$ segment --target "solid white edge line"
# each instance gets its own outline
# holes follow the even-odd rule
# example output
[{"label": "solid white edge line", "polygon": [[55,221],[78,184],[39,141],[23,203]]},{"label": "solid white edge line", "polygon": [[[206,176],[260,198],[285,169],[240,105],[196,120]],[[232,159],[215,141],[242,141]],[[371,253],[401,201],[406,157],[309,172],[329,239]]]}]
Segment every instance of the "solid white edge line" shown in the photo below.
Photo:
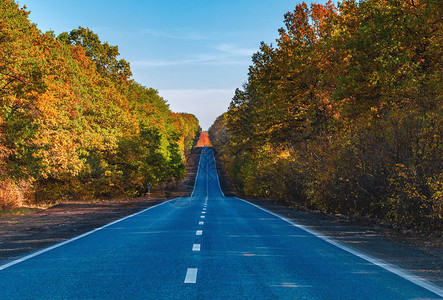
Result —
[{"label": "solid white edge line", "polygon": [[254,206],[259,209],[277,217],[296,227],[300,228],[306,232],[315,236],[334,246],[363,259],[390,272],[395,274],[443,298],[443,289],[424,279],[416,275],[414,275],[396,266],[377,258],[376,258],[333,240],[318,232],[314,230],[308,228],[302,225],[298,224],[291,220],[245,200],[235,197],[237,199]]},{"label": "solid white edge line", "polygon": [[198,269],[196,268],[188,268],[187,271],[185,278],[184,283],[196,283],[197,273]]},{"label": "solid white edge line", "polygon": [[206,160],[206,197],[208,197],[209,193],[209,170],[208,172],[209,165],[207,159]]},{"label": "solid white edge line", "polygon": [[1,271],[12,266],[25,261],[42,254],[70,243],[94,233],[105,228],[120,222],[127,219],[135,216],[145,212],[149,210],[167,203],[171,201],[179,199],[180,198],[175,198],[170,200],[163,202],[154,206],[149,207],[143,210],[133,214],[114,221],[103,226],[95,229],[65,241],[59,243],[49,247],[43,249],[31,254],[25,256],[0,266],[0,271]]},{"label": "solid white edge line", "polygon": [[196,186],[199,173],[200,165],[203,154],[202,156],[202,152],[200,152],[200,156],[199,160],[198,167],[196,175],[194,184],[193,191],[191,195],[191,197],[194,197],[195,189]]},{"label": "solid white edge line", "polygon": [[[176,200],[183,197],[179,197],[161,203],[143,210],[139,212],[133,214],[114,221],[101,227],[97,228],[85,233],[65,241],[59,243],[49,247],[43,249],[10,262],[2,265],[0,265],[0,271],[27,260],[62,246],[87,236],[100,230],[137,215],[142,213],[146,211],[164,204],[168,202]],[[199,162],[197,172],[195,179],[193,190],[191,197],[193,197],[195,190],[196,185],[199,172],[200,164],[202,157],[201,152],[200,155]]]},{"label": "solid white edge line", "polygon": [[217,181],[219,189],[223,197],[225,197],[225,196],[221,188],[220,181],[217,170],[217,167],[214,154],[214,150],[212,148],[213,160],[215,165],[215,169],[216,173],[215,171],[217,177]]}]

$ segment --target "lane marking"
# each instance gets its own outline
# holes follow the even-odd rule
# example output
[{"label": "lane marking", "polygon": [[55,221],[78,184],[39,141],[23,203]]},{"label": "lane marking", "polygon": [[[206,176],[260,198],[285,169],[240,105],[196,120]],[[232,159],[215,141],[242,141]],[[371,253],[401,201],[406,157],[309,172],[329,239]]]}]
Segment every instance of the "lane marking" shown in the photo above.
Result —
[{"label": "lane marking", "polygon": [[[37,256],[45,253],[85,237],[103,229],[130,218],[143,213],[149,210],[154,208],[179,199],[183,197],[178,197],[150,207],[138,212],[122,218],[109,223],[101,227],[92,230],[70,239],[56,244],[20,258],[5,264],[0,265],[0,271],[30,259]],[[195,179],[193,190],[191,197],[193,197],[195,192],[201,161],[203,156],[200,154],[199,164],[198,166],[197,173]],[[205,218],[202,215],[201,218]],[[207,196],[206,199],[207,202]]]},{"label": "lane marking", "polygon": [[197,274],[198,268],[188,268],[187,271],[185,278],[184,283],[196,283]]},{"label": "lane marking", "polygon": [[201,244],[193,244],[192,252],[193,251],[200,251],[201,247]]},{"label": "lane marking", "polygon": [[300,229],[317,237],[326,242],[358,257],[384,269],[401,277],[427,290],[432,292],[441,297],[443,297],[443,289],[424,279],[387,262],[364,253],[350,247],[342,244],[316,231],[299,224],[285,217],[279,215],[273,212],[245,200],[236,197],[236,199],[240,200],[253,206],[261,210],[279,218],[284,221]]},{"label": "lane marking", "polygon": [[25,261],[42,254],[65,245],[92,234],[105,228],[113,225],[127,219],[143,213],[149,210],[160,206],[172,201],[179,199],[180,198],[175,198],[156,205],[143,210],[139,212],[133,214],[114,221],[103,226],[90,231],[70,239],[54,245],[43,249],[36,252],[0,266],[0,271],[1,271],[12,266]]},{"label": "lane marking", "polygon": [[203,214],[200,218],[204,219],[205,217]]},{"label": "lane marking", "polygon": [[203,211],[202,210],[202,214],[205,214],[207,212]]},{"label": "lane marking", "polygon": [[203,231],[201,230],[197,230],[196,233],[197,236],[201,236]]},{"label": "lane marking", "polygon": [[204,225],[204,222],[203,221],[199,221],[199,225]]}]

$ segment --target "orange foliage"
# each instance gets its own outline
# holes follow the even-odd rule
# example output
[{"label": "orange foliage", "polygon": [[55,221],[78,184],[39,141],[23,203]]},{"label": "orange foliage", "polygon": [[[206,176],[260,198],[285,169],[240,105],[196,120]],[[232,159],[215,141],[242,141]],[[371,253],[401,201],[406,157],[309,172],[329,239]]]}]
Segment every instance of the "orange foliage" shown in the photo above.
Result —
[{"label": "orange foliage", "polygon": [[200,137],[198,143],[197,142],[197,147],[204,147],[202,146],[212,147],[212,145],[209,139],[209,135],[207,131],[202,131],[200,135]]}]

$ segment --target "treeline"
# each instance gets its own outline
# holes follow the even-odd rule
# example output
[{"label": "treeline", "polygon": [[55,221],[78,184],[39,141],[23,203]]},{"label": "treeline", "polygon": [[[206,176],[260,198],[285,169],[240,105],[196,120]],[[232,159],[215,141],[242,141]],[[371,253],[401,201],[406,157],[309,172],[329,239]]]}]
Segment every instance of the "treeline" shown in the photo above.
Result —
[{"label": "treeline", "polygon": [[37,202],[50,202],[73,199],[77,200],[123,196],[132,197],[144,192],[148,184],[156,185],[170,178],[180,178],[184,176],[185,170],[183,159],[197,141],[200,130],[198,121],[194,115],[182,113],[173,113],[166,102],[154,89],[145,87],[132,80],[129,63],[119,57],[118,47],[101,42],[98,36],[88,29],[80,27],[56,37],[52,32],[42,33],[29,20],[27,11],[12,0],[0,0],[0,209],[20,204],[24,201]]},{"label": "treeline", "polygon": [[313,4],[309,7],[304,3],[296,6],[295,10],[286,14],[275,46],[262,43],[259,51],[253,55],[248,78],[242,89],[237,89],[227,113],[219,117],[210,130],[211,141],[220,154],[237,189],[245,195],[285,200],[299,206],[345,214],[356,214],[431,229],[441,228],[443,223],[443,142],[442,27],[443,7],[438,0],[345,0],[336,7],[330,2],[324,6]]}]

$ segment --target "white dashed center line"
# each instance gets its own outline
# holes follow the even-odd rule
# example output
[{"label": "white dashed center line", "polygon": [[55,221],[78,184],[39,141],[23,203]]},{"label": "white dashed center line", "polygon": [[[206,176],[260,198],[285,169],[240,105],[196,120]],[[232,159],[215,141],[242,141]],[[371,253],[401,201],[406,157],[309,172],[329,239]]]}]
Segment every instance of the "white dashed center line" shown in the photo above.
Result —
[{"label": "white dashed center line", "polygon": [[203,221],[199,221],[199,225],[204,225],[204,222]]},{"label": "white dashed center line", "polygon": [[187,271],[186,276],[184,282],[185,283],[196,283],[197,273],[198,269],[196,268],[188,268]]},{"label": "white dashed center line", "polygon": [[203,214],[200,218],[204,219],[205,217]]},{"label": "white dashed center line", "polygon": [[202,230],[197,230],[196,233],[197,236],[201,236],[202,234]]},{"label": "white dashed center line", "polygon": [[192,252],[193,251],[200,251],[201,245],[202,244],[193,244]]},{"label": "white dashed center line", "polygon": [[203,211],[202,214],[205,214],[207,212]]}]

